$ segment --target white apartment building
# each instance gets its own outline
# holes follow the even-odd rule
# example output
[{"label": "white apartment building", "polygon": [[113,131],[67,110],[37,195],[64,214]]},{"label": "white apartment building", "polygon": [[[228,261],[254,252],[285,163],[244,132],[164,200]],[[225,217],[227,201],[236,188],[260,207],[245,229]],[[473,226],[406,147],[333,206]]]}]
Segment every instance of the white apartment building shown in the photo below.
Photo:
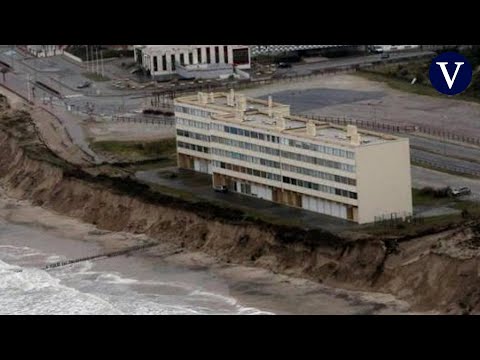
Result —
[{"label": "white apartment building", "polygon": [[37,57],[49,57],[63,54],[66,47],[66,45],[26,45],[26,50],[33,55]]},{"label": "white apartment building", "polygon": [[250,69],[250,48],[246,45],[134,45],[134,52],[135,60],[139,63],[150,73],[152,77],[161,77],[170,76],[174,74],[179,74],[184,77],[213,78],[232,75],[235,69],[243,70]]},{"label": "white apartment building", "polygon": [[290,115],[290,106],[274,103],[270,97],[267,101],[245,97],[232,91],[229,93],[214,93],[180,97],[175,100],[175,110],[179,167],[212,175],[213,185],[225,185],[231,191],[348,220],[362,224],[372,222],[381,218],[403,218],[412,214],[412,202],[409,139],[362,130],[352,126],[343,127]]}]

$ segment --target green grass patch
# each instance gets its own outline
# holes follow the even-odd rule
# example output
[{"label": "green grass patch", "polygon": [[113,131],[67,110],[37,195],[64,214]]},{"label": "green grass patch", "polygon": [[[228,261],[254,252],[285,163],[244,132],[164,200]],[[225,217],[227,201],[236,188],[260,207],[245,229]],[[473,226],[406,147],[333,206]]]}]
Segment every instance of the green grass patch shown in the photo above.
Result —
[{"label": "green grass patch", "polygon": [[100,74],[93,73],[87,72],[83,73],[82,74],[82,75],[92,81],[97,82],[104,82],[112,80],[110,78],[106,76],[103,76]]},{"label": "green grass patch", "polygon": [[100,141],[91,143],[92,149],[97,152],[112,155],[120,159],[130,161],[139,161],[153,159],[161,160],[159,158],[175,160],[176,154],[176,142],[174,138],[171,139],[166,139],[155,141]]},{"label": "green grass patch", "polygon": [[412,189],[412,197],[414,206],[433,206],[431,207],[440,206],[444,206],[452,203],[453,199],[446,194],[446,189],[422,188],[424,189]]}]

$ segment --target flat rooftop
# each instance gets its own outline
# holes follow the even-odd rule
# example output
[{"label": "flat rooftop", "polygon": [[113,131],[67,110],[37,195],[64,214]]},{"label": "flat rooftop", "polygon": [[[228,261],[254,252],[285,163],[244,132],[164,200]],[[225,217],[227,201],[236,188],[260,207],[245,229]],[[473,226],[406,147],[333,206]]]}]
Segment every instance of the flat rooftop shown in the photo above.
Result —
[{"label": "flat rooftop", "polygon": [[[175,52],[180,51],[184,51],[193,50],[199,48],[207,47],[212,46],[219,46],[217,45],[135,45],[137,49],[138,48],[141,49],[147,53],[154,52],[161,52],[169,50]],[[232,46],[234,48],[239,48],[248,47],[248,45],[229,45],[227,46]],[[219,45],[222,46],[224,45]]]},{"label": "flat rooftop", "polygon": [[[217,114],[212,117],[219,121],[266,130],[270,133],[286,134],[315,141],[316,140],[320,143],[328,142],[353,147],[383,143],[403,139],[393,135],[358,129],[354,126],[343,126],[321,121],[313,120],[304,117],[290,115],[290,106],[270,101],[252,98],[234,92],[228,93],[200,94],[175,98],[177,104],[187,104],[204,109],[216,110]],[[351,136],[352,132],[359,135],[359,141],[353,142]],[[229,106],[229,96],[234,98],[234,102],[230,101]]]}]

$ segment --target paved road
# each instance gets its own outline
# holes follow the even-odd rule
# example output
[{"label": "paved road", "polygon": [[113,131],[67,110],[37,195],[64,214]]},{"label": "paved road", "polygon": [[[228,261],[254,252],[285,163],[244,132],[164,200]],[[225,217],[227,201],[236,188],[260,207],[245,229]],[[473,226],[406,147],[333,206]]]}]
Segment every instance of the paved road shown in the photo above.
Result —
[{"label": "paved road", "polygon": [[439,140],[440,139],[433,139],[409,134],[410,143],[413,148],[419,149],[426,150],[450,157],[461,159],[468,160],[475,162],[480,162],[480,148],[476,147],[462,146],[462,145]]},{"label": "paved road", "polygon": [[389,59],[382,59],[381,55],[358,56],[345,58],[338,58],[316,63],[299,64],[295,64],[289,69],[279,69],[277,72],[278,75],[294,76],[295,75],[307,75],[318,70],[325,70],[340,67],[346,67],[358,65],[364,65],[380,61],[384,62],[394,60],[400,60],[433,55],[435,53],[428,51],[414,51],[416,52],[395,53],[391,53]]},{"label": "paved road", "polygon": [[417,162],[421,164],[424,163],[427,165],[437,168],[458,173],[470,174],[471,175],[480,176],[480,163],[463,160],[458,159],[445,156],[412,148],[411,151],[411,155],[412,161]]}]

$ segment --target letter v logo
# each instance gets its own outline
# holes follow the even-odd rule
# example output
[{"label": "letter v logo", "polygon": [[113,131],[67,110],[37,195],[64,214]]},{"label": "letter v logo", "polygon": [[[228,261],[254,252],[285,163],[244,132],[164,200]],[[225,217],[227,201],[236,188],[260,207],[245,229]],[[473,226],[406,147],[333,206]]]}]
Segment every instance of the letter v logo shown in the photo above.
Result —
[{"label": "letter v logo", "polygon": [[455,62],[456,66],[457,65],[453,78],[450,78],[450,76],[446,67],[447,63],[449,62],[436,62],[436,64],[440,66],[444,77],[450,90],[452,87],[458,74],[459,70],[462,65],[464,65],[464,62]]},{"label": "letter v logo", "polygon": [[447,52],[441,54],[434,59],[431,64],[429,73],[430,77],[430,81],[434,88],[441,93],[452,96],[460,93],[466,90],[470,84],[472,79],[472,68],[466,57],[454,52]]}]

